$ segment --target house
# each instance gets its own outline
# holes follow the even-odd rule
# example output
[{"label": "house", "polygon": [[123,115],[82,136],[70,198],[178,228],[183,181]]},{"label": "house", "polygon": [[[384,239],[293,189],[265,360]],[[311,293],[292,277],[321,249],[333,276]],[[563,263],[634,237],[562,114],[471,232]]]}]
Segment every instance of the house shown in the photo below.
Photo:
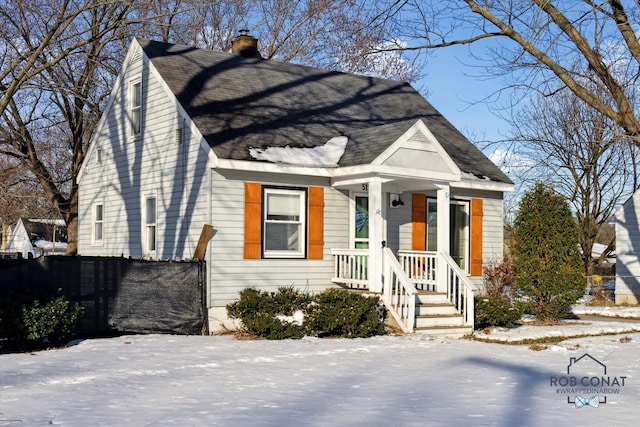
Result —
[{"label": "house", "polygon": [[8,239],[7,245],[5,250],[8,252],[20,253],[23,258],[29,258],[38,257],[44,255],[64,255],[67,247],[67,229],[64,220],[60,219],[34,219],[20,218],[14,227]]},{"label": "house", "polygon": [[615,224],[616,234],[616,269],[615,300],[616,304],[636,304],[640,303],[640,189],[638,189],[613,215],[610,221]]},{"label": "house", "polygon": [[[447,331],[425,321],[435,314],[455,318],[448,331],[467,332],[473,323],[473,291],[481,282],[483,263],[503,258],[503,192],[512,190],[513,182],[408,84],[261,59],[255,38],[243,33],[235,39],[232,54],[146,40],[133,40],[79,175],[79,254],[159,259],[192,259],[204,224],[215,227],[206,247],[208,320],[211,331],[229,324],[224,306],[238,299],[239,291],[249,286],[271,291],[287,285],[315,293],[334,286],[361,288],[381,295],[392,314],[406,331],[429,326],[432,333]],[[453,306],[454,313],[436,311],[443,305]]]}]

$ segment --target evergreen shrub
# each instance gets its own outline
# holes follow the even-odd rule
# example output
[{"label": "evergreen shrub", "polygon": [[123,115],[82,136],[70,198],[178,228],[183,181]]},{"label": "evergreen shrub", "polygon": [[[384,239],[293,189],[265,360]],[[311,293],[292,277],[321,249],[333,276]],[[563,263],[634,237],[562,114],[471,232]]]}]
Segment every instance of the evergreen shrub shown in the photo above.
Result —
[{"label": "evergreen shrub", "polygon": [[341,289],[330,289],[314,297],[315,304],[311,308],[309,315],[309,327],[316,336],[335,336],[351,338],[360,337],[369,337],[384,334],[384,314],[380,314],[380,299],[372,296],[365,296]]},{"label": "evergreen shrub", "polygon": [[521,319],[523,313],[523,309],[521,304],[511,302],[510,300],[502,297],[488,296],[475,296],[475,328],[480,329],[493,326],[500,327],[508,327],[513,325]]},{"label": "evergreen shrub", "polygon": [[554,321],[566,315],[570,305],[584,294],[585,282],[579,244],[579,233],[576,221],[565,198],[546,185],[539,183],[522,198],[514,225],[514,245],[513,249],[515,272],[515,290],[527,304],[531,313],[540,321]]},{"label": "evergreen shrub", "polygon": [[30,307],[23,307],[22,312],[23,325],[27,340],[44,343],[59,344],[69,337],[74,332],[75,328],[83,313],[83,308],[76,303],[72,305],[65,297],[59,296],[50,301],[43,306],[36,299]]},{"label": "evergreen shrub", "polygon": [[338,289],[330,289],[313,297],[302,293],[291,287],[284,287],[275,292],[262,291],[252,288],[247,288],[241,291],[239,300],[227,305],[227,313],[230,318],[241,320],[243,330],[252,335],[269,339],[301,338],[306,335],[311,336],[367,337],[384,334],[384,316],[381,320],[379,301],[378,297],[369,297]]},{"label": "evergreen shrub", "polygon": [[72,304],[63,296],[58,296],[41,305],[39,299],[25,300],[21,301],[17,299],[11,300],[5,298],[0,305],[0,337],[4,340],[3,347],[14,350],[31,349],[36,349],[48,346],[56,346],[61,344],[71,337],[83,313],[83,308],[76,303]]}]

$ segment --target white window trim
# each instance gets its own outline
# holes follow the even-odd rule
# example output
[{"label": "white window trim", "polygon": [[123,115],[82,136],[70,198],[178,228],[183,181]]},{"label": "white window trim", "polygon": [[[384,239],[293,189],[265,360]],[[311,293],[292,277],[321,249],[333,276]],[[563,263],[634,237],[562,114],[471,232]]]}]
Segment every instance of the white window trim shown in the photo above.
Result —
[{"label": "white window trim", "polygon": [[[142,79],[139,77],[132,79],[129,83],[129,101],[127,110],[128,116],[128,126],[129,140],[134,141],[140,139],[142,134],[143,124],[142,94],[143,92]],[[136,133],[134,133],[133,124],[133,118],[134,108],[137,108],[139,111],[139,131]],[[136,107],[133,103],[135,98],[134,95],[134,88],[136,84],[140,84],[140,105]]]},{"label": "white window trim", "polygon": [[[303,189],[277,188],[264,187],[263,193],[262,238],[262,248],[263,258],[306,258],[306,245],[307,197],[307,192]],[[280,221],[274,220],[268,221],[274,223],[299,223],[299,236],[300,242],[299,247],[299,251],[282,251],[266,250],[266,244],[267,238],[266,234],[267,214],[267,202],[269,194],[286,194],[299,196],[300,216],[299,221]]]},{"label": "white window trim", "polygon": [[[155,258],[157,253],[158,239],[158,229],[157,225],[158,211],[158,202],[157,191],[153,192],[149,192],[145,193],[142,199],[142,210],[141,215],[142,221],[142,244],[143,256],[146,257]],[[152,198],[155,199],[155,216],[152,223],[149,223],[146,216],[147,212],[146,206],[147,200]],[[148,247],[148,229],[151,225],[154,227],[155,235],[155,248],[151,250]]]},{"label": "white window trim", "polygon": [[[91,242],[93,246],[104,246],[105,230],[104,226],[105,222],[105,205],[103,200],[100,201],[97,201],[92,204],[92,211],[91,230],[92,242]],[[101,239],[96,239],[96,226],[98,222],[97,217],[97,206],[102,206],[102,218],[99,222],[101,223],[102,230],[102,234]]]}]

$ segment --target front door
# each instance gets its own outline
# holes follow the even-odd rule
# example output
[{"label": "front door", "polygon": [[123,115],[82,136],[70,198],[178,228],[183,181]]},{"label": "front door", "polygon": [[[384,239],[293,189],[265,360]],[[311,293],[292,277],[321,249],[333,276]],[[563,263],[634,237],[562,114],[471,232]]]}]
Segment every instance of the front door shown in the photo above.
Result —
[{"label": "front door", "polygon": [[[449,254],[456,262],[463,271],[469,271],[469,228],[470,210],[468,201],[451,200],[450,205]],[[428,251],[437,251],[437,203],[436,199],[428,199],[426,205],[426,242],[425,246]]]}]

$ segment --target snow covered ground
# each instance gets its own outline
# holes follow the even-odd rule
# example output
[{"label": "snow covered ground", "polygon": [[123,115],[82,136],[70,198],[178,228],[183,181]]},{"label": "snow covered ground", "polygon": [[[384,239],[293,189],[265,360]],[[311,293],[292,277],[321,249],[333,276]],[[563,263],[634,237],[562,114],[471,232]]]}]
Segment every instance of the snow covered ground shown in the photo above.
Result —
[{"label": "snow covered ground", "polygon": [[572,308],[572,313],[579,315],[595,315],[608,317],[631,318],[640,319],[640,306],[599,306],[581,305],[577,305]]},{"label": "snow covered ground", "polygon": [[[168,425],[191,426],[462,426],[637,425],[637,406],[640,399],[640,333],[570,339],[555,345],[539,346],[499,344],[414,335],[377,337],[368,339],[307,339],[280,341],[243,341],[230,337],[143,335],[86,340],[64,349],[25,354],[0,354],[0,425],[129,426]],[[541,327],[526,325],[514,329],[492,332],[517,339],[538,336]],[[615,322],[584,322],[580,328],[593,331],[620,326]],[[621,327],[640,330],[640,323],[626,323]]]}]

